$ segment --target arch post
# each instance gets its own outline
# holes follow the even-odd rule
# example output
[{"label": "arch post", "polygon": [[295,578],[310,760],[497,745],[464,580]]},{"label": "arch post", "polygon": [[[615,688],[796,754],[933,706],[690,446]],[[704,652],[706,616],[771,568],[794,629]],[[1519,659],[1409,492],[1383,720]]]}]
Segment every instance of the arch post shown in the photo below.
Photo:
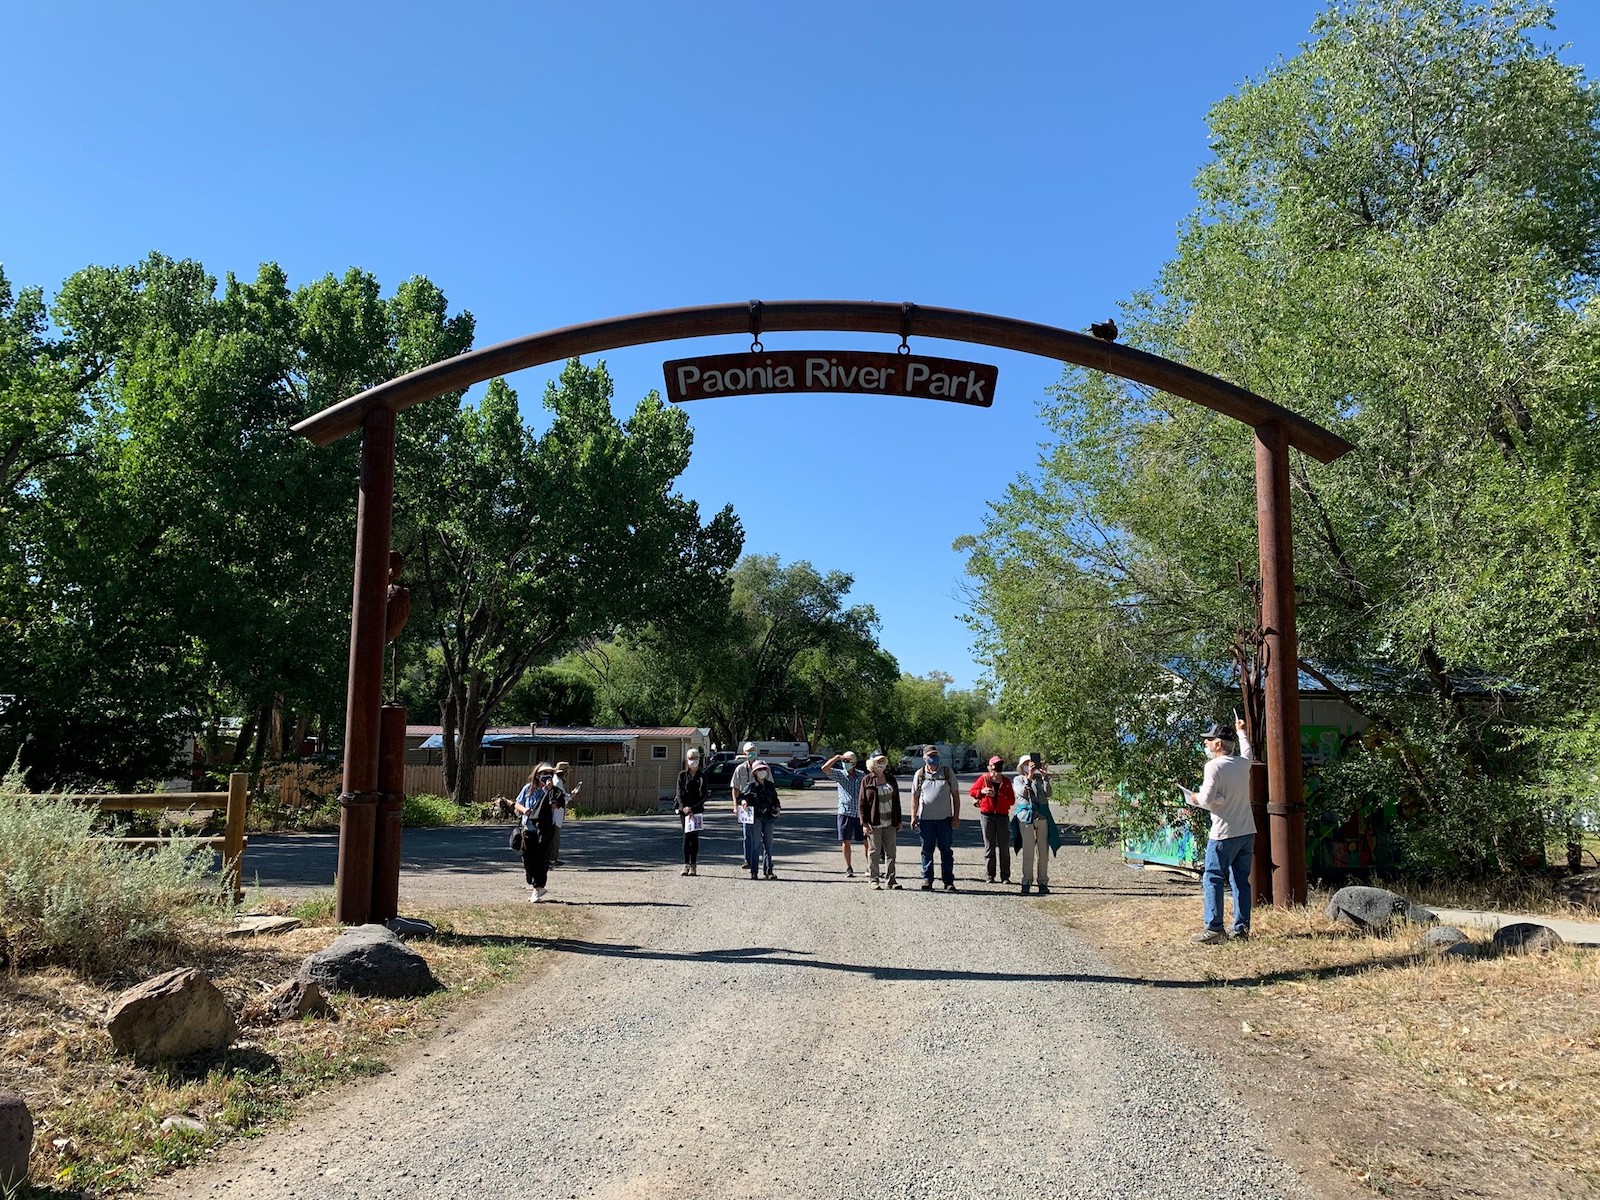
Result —
[{"label": "arch post", "polygon": [[1280,421],[1270,420],[1254,426],[1260,564],[1262,583],[1262,623],[1267,661],[1265,694],[1269,837],[1273,903],[1281,908],[1307,903],[1306,825],[1298,687],[1298,668],[1288,433]]},{"label": "arch post", "polygon": [[347,695],[335,917],[343,924],[365,924],[372,913],[374,863],[378,809],[380,718],[391,544],[396,438],[396,412],[378,404],[368,409],[362,417],[362,440]]}]

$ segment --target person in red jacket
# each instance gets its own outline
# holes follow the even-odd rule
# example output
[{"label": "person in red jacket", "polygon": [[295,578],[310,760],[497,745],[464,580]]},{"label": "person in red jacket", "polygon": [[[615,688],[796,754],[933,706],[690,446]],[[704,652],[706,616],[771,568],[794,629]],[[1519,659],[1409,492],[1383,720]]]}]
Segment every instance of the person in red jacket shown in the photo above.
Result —
[{"label": "person in red jacket", "polygon": [[988,770],[976,779],[968,791],[978,802],[984,847],[986,875],[989,883],[996,882],[998,860],[1000,882],[1010,884],[1010,857],[1009,814],[1014,802],[1013,785],[1003,772],[1003,760],[997,755],[988,760]]}]

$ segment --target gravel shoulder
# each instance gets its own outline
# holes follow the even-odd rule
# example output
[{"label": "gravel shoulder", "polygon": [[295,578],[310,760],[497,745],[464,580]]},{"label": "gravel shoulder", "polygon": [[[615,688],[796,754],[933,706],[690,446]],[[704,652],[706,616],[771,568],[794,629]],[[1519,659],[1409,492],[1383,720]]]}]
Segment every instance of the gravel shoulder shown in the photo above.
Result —
[{"label": "gravel shoulder", "polygon": [[[915,843],[900,848],[905,891],[873,891],[862,870],[846,881],[833,835],[831,794],[789,795],[779,824],[778,881],[753,882],[739,870],[736,827],[725,810],[709,817],[697,879],[679,876],[679,835],[669,818],[569,824],[551,896],[582,911],[578,935],[552,942],[551,964],[408,1055],[391,1074],[335,1094],[295,1123],[155,1187],[152,1196],[309,1197],[770,1197],[963,1197],[1308,1196],[1292,1171],[1264,1149],[1264,1133],[1237,1101],[1215,1058],[1172,1037],[1143,1000],[1141,982],[1113,971],[1037,902],[983,883],[975,824],[963,822],[957,849],[958,895],[917,891]],[[401,905],[412,912],[436,903],[525,903],[526,891],[498,829],[408,832]],[[327,839],[254,839],[250,855],[266,890],[317,887]],[[1055,891],[1122,885],[1128,877],[1111,857],[1067,848],[1055,862]]]}]

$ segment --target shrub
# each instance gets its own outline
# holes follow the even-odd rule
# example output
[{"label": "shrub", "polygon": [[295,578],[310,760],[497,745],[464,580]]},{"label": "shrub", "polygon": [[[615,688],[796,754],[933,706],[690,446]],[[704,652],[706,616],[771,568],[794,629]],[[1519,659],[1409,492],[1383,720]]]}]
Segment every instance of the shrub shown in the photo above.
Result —
[{"label": "shrub", "polygon": [[406,796],[402,819],[404,826],[410,828],[435,827],[467,823],[477,820],[478,815],[475,809],[464,809],[447,797],[431,794],[421,794]]},{"label": "shrub", "polygon": [[0,795],[0,955],[14,966],[60,964],[93,974],[151,956],[219,926],[230,914],[225,878],[211,869],[212,857],[207,847],[175,842],[150,852],[127,849],[91,835],[95,809],[55,796]]}]

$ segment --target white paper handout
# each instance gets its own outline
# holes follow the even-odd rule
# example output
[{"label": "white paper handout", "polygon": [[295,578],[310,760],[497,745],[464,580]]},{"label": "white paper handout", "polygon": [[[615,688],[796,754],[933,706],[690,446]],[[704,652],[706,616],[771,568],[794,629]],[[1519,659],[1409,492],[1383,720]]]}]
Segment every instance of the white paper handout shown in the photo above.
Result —
[{"label": "white paper handout", "polygon": [[685,832],[696,832],[702,829],[704,824],[704,815],[700,813],[690,813],[685,815],[684,822],[684,828]]},{"label": "white paper handout", "polygon": [[745,804],[739,806],[737,814],[739,823],[744,824],[754,824],[755,818],[753,806]]}]

